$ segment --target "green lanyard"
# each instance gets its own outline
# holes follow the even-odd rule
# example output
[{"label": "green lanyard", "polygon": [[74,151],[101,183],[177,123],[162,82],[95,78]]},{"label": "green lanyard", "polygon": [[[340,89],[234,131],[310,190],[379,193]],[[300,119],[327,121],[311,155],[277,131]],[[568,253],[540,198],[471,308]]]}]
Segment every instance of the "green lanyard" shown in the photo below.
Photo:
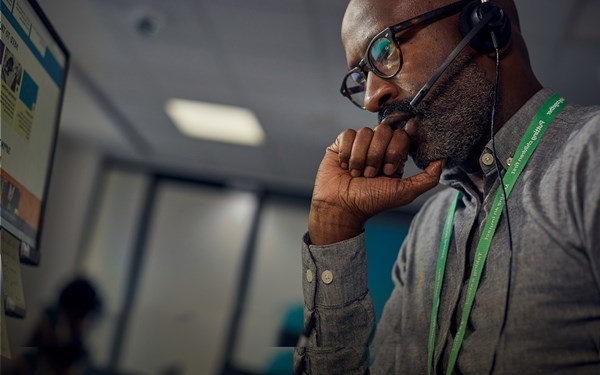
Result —
[{"label": "green lanyard", "polygon": [[[457,333],[456,334],[450,355],[446,375],[452,375],[464,337],[467,324],[490,246],[505,204],[501,188],[499,188],[477,246],[473,265],[468,285],[466,299]],[[566,103],[559,94],[555,94],[545,103],[532,120],[516,151],[511,164],[503,179],[507,197],[509,196],[517,180],[539,143],[548,126]],[[428,374],[432,375],[437,325],[437,320],[443,279],[446,266],[446,261],[453,229],[453,220],[460,194],[458,192],[449,210],[444,226],[436,268],[433,304],[429,331],[428,352]]]}]

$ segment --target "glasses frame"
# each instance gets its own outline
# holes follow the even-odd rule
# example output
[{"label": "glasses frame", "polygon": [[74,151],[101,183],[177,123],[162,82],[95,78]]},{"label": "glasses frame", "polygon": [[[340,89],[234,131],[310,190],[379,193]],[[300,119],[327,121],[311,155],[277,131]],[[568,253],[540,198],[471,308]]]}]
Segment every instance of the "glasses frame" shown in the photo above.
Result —
[{"label": "glasses frame", "polygon": [[396,38],[396,34],[414,27],[422,25],[443,19],[453,15],[464,9],[465,6],[476,0],[461,0],[433,10],[386,28],[374,36],[369,43],[363,57],[357,65],[345,74],[340,91],[343,96],[348,98],[354,105],[364,110],[366,108],[352,99],[352,95],[358,91],[349,89],[346,84],[347,79],[351,74],[356,73],[363,75],[366,81],[369,71],[372,72],[377,76],[383,79],[388,79],[393,77],[399,73],[403,64],[401,61],[396,71],[392,74],[383,74],[375,68],[370,58],[370,53],[371,48],[376,41],[382,38],[386,38],[390,40],[395,44],[398,51],[397,53],[401,53],[400,44]]}]

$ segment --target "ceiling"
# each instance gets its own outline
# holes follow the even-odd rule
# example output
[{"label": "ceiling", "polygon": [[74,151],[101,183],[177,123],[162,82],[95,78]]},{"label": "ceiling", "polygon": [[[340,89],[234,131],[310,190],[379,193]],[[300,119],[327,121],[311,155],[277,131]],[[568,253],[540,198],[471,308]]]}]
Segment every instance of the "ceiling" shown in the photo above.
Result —
[{"label": "ceiling", "polygon": [[[347,70],[338,31],[347,1],[328,0],[38,0],[71,52],[72,62],[62,115],[61,135],[98,147],[110,156],[148,166],[156,170],[236,184],[253,184],[287,192],[310,194],[315,173],[326,146],[345,128],[374,125],[376,118],[353,107],[338,92],[341,77]],[[597,26],[597,17],[600,13],[600,0],[517,0],[523,32],[529,45],[534,70],[544,85],[558,90],[571,102],[590,104],[600,102],[600,30]],[[186,138],[176,129],[164,112],[164,102],[173,97],[246,107],[255,111],[266,132],[266,142],[260,149]]]}]

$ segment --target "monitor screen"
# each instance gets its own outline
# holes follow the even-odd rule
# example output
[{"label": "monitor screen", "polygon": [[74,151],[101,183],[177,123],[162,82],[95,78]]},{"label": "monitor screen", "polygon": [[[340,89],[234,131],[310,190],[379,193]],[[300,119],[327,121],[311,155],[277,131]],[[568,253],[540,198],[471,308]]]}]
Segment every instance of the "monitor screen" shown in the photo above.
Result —
[{"label": "monitor screen", "polygon": [[20,241],[21,259],[37,265],[39,261],[39,244],[42,219],[55,143],[69,57],[68,52],[36,2],[32,0],[1,0],[0,45],[1,91],[1,141],[0,164],[1,175],[0,196],[1,215],[0,224],[3,230],[9,232]]}]

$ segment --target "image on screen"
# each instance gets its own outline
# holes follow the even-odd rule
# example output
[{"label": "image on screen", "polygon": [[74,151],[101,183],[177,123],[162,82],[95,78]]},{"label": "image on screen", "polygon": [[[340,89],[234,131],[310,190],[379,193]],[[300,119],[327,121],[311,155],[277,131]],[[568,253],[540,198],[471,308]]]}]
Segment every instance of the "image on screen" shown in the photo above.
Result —
[{"label": "image on screen", "polygon": [[58,121],[69,56],[67,51],[36,3],[31,0],[2,0],[1,6],[0,41],[1,100],[0,167],[0,201],[1,213],[0,226],[21,242],[21,257],[35,264],[39,261],[39,242],[44,203],[48,185],[51,162],[54,152]]}]

